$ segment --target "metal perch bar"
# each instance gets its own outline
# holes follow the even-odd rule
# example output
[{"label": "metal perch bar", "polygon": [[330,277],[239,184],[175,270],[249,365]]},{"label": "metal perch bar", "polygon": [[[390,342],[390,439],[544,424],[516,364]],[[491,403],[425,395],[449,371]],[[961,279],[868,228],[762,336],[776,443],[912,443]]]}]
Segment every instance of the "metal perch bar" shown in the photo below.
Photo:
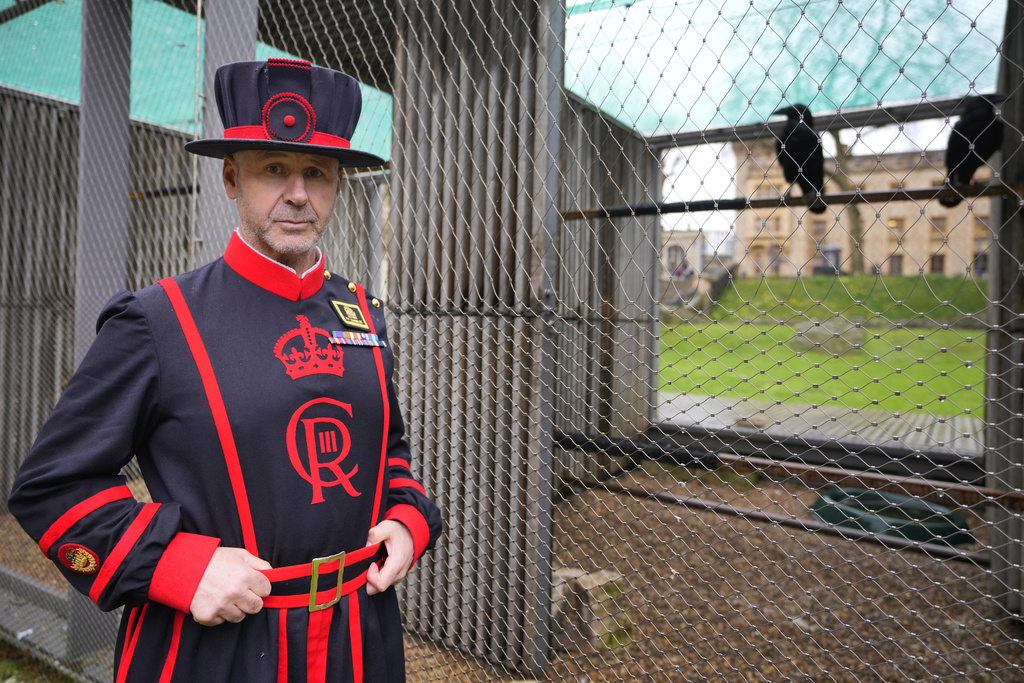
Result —
[{"label": "metal perch bar", "polygon": [[590,489],[601,489],[640,498],[648,498],[671,504],[681,505],[695,509],[741,517],[816,533],[825,533],[840,536],[848,540],[873,542],[890,548],[918,550],[930,556],[945,559],[961,559],[982,567],[990,566],[989,553],[972,552],[941,545],[907,540],[899,537],[873,533],[852,528],[835,526],[827,523],[764,512],[701,499],[648,490],[638,486],[627,486],[610,482],[600,482],[592,479],[580,478],[570,475],[562,475],[563,482],[578,484]]},{"label": "metal perch bar", "polygon": [[[599,207],[594,209],[574,209],[561,211],[563,220],[570,221],[600,218],[611,218],[730,210],[791,208],[808,205],[816,198],[803,196],[791,197],[780,196],[765,198],[740,198],[701,200],[690,202],[677,202]],[[822,199],[830,206],[841,208],[852,204],[903,201],[935,200],[956,195],[966,197],[1005,195],[1011,193],[1017,196],[1019,200],[1024,196],[1024,183],[1009,184],[995,182],[955,187],[929,188],[906,190],[857,191],[822,195]]]}]

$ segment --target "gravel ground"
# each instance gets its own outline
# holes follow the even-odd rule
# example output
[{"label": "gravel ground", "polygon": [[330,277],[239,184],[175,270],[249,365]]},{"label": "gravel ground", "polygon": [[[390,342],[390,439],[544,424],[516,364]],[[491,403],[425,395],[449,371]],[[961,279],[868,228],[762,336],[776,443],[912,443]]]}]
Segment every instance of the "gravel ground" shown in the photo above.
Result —
[{"label": "gravel ground", "polygon": [[38,546],[21,528],[10,514],[0,514],[0,563],[24,575],[61,590],[67,587],[67,582],[53,564],[44,558]]},{"label": "gravel ground", "polygon": [[[567,499],[555,507],[555,565],[619,572],[629,633],[627,643],[611,649],[593,646],[580,651],[555,651],[551,666],[536,680],[593,683],[600,681],[885,681],[1024,681],[1024,624],[1007,616],[992,597],[993,581],[985,569],[960,560],[938,560],[912,550],[896,551],[879,546],[593,489]],[[651,467],[618,477],[615,482],[803,518],[816,493],[800,485],[779,483]],[[409,681],[519,681],[523,677],[491,663],[461,654],[414,636],[408,641]],[[61,576],[39,557],[38,549],[7,517],[0,517],[0,562],[53,585],[63,586]],[[971,516],[977,537],[984,539],[984,526]]]},{"label": "gravel ground", "polygon": [[[562,566],[622,573],[631,632],[628,644],[610,649],[591,647],[579,652],[556,652],[552,664],[537,681],[784,681],[1024,681],[1024,625],[1006,615],[992,597],[992,580],[985,569],[961,560],[938,560],[912,550],[896,551],[869,544],[603,491],[588,491],[560,503],[555,510],[555,562]],[[818,495],[800,484],[787,485],[708,475],[698,479],[691,472],[650,468],[618,477],[617,482],[761,510],[807,517],[807,506]],[[489,663],[449,654],[426,641],[414,641],[410,647],[410,681],[515,681],[523,678]]]}]

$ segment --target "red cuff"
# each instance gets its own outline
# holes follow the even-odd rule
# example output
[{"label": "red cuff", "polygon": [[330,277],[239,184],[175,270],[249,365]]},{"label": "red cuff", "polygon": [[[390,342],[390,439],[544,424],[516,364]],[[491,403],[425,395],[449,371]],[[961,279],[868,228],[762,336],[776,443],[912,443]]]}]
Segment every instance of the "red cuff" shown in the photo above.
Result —
[{"label": "red cuff", "polygon": [[385,515],[385,519],[397,521],[407,527],[411,533],[414,543],[414,556],[412,566],[418,560],[425,550],[429,541],[429,530],[425,519],[418,509],[411,505],[399,504],[389,509]]},{"label": "red cuff", "polygon": [[153,574],[148,593],[150,600],[169,606],[182,612],[188,612],[197,587],[215,550],[220,544],[220,539],[213,537],[179,532],[166,548]]}]

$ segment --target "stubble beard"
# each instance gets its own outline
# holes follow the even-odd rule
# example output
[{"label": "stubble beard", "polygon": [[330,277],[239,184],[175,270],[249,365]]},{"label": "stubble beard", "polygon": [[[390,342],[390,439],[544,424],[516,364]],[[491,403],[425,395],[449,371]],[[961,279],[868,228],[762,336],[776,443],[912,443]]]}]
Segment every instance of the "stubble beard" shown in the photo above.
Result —
[{"label": "stubble beard", "polygon": [[[247,212],[248,206],[242,193],[240,191],[237,198],[239,209],[239,228],[243,238],[259,251],[272,258],[280,256],[300,256],[313,252],[326,229],[327,218],[322,221],[308,205],[300,209],[293,210],[277,208],[261,221]],[[312,232],[306,232],[300,235],[293,233],[280,234],[274,230],[276,224],[282,222],[304,222],[311,226]]]}]

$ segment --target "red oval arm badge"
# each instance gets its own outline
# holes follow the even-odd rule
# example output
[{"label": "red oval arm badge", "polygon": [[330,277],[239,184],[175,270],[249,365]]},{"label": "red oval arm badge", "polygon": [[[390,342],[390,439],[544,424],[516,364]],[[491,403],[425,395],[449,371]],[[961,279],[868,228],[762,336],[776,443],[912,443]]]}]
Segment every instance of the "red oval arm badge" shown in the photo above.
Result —
[{"label": "red oval arm badge", "polygon": [[91,574],[97,572],[100,566],[99,559],[96,553],[85,547],[77,544],[65,544],[58,549],[58,559],[64,566],[78,573],[85,574]]}]

